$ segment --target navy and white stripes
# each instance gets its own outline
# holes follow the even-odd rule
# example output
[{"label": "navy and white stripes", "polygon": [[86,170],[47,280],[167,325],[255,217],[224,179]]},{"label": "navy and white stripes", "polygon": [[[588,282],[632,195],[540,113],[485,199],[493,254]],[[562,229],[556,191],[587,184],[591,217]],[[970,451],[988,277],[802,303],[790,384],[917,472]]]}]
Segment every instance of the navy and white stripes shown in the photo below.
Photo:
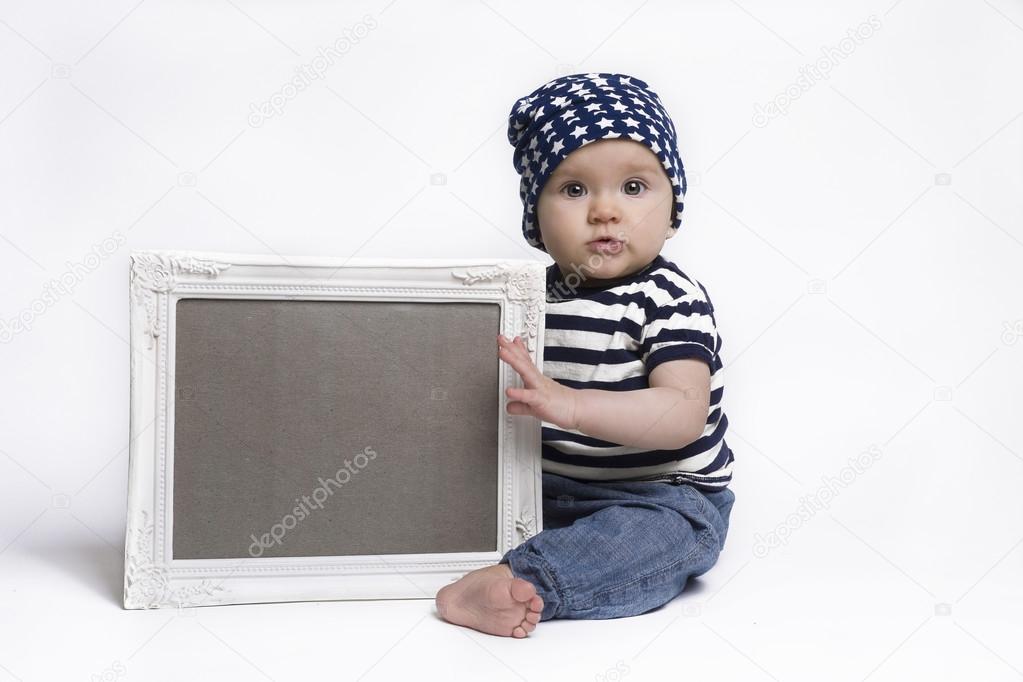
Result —
[{"label": "navy and white stripes", "polygon": [[733,456],[724,439],[728,423],[722,408],[724,389],[720,346],[712,303],[704,287],[659,254],[648,266],[629,276],[595,288],[574,286],[571,274],[563,275],[556,263],[548,267],[544,360],[543,374],[569,387],[622,391],[649,388],[648,375],[657,365],[670,360],[696,358],[706,361],[711,371],[710,405],[702,437],[683,448],[671,450],[642,450],[594,438],[573,430],[565,430],[547,422],[542,423],[542,469],[553,473],[586,480],[676,479],[706,490],[722,489],[730,483]]}]

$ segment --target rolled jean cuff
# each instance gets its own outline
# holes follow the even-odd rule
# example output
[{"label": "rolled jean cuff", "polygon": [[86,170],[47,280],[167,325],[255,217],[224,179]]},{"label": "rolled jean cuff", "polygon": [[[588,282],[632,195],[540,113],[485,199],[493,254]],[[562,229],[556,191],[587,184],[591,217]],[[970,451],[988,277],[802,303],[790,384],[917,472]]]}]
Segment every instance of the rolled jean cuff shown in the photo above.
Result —
[{"label": "rolled jean cuff", "polygon": [[537,592],[543,600],[544,604],[541,616],[541,621],[556,617],[562,606],[566,601],[566,595],[564,590],[547,561],[529,545],[525,544],[508,551],[502,558],[499,563],[507,563],[515,576],[529,581],[537,588]]}]

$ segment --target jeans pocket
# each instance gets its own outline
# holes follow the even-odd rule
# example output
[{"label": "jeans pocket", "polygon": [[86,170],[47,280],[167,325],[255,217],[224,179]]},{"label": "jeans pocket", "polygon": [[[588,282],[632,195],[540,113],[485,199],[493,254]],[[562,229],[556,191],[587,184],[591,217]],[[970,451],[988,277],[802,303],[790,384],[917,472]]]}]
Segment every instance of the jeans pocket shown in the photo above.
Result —
[{"label": "jeans pocket", "polygon": [[728,487],[721,490],[709,493],[707,497],[708,501],[708,507],[713,507],[713,511],[708,510],[708,516],[713,523],[720,537],[720,547],[723,549],[728,532],[731,512],[735,499],[734,493]]},{"label": "jeans pocket", "polygon": [[705,496],[692,486],[684,484],[678,487],[683,496],[689,501],[691,506],[701,515],[706,514],[709,502]]}]

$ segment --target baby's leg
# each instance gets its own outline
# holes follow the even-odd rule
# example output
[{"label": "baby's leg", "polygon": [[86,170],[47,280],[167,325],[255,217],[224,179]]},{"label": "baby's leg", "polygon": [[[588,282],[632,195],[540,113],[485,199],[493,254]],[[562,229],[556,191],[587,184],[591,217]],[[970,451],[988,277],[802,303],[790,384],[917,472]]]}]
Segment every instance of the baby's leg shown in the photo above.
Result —
[{"label": "baby's leg", "polygon": [[544,530],[508,553],[502,559],[515,575],[533,583],[544,603],[541,620],[553,618],[614,618],[641,614],[667,603],[682,591],[689,577],[701,575],[714,565],[724,544],[734,495],[729,489],[705,495],[690,486],[659,482],[584,482],[544,473]]}]

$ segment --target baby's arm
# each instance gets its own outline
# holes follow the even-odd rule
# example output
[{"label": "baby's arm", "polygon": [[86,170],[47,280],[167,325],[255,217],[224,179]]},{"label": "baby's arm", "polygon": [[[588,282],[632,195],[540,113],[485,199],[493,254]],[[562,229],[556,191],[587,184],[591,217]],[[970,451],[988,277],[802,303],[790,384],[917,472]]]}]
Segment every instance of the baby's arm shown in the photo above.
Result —
[{"label": "baby's arm", "polygon": [[569,388],[543,375],[533,363],[521,341],[517,338],[511,343],[499,335],[499,356],[508,363],[522,376],[525,388],[507,388],[507,394],[513,401],[508,403],[509,414],[530,415],[563,428],[576,430],[596,438],[641,449],[671,449],[683,447],[700,437],[706,422],[710,390],[710,372],[706,363],[692,359],[669,361],[655,367],[649,378],[650,388],[630,391],[615,391]]},{"label": "baby's arm", "polygon": [[577,389],[576,430],[594,437],[628,446],[650,450],[681,448],[698,439],[703,432],[708,414],[710,387],[710,368],[703,360],[683,359],[665,362],[654,368],[649,377],[650,388],[625,391],[612,391],[596,389]]}]

